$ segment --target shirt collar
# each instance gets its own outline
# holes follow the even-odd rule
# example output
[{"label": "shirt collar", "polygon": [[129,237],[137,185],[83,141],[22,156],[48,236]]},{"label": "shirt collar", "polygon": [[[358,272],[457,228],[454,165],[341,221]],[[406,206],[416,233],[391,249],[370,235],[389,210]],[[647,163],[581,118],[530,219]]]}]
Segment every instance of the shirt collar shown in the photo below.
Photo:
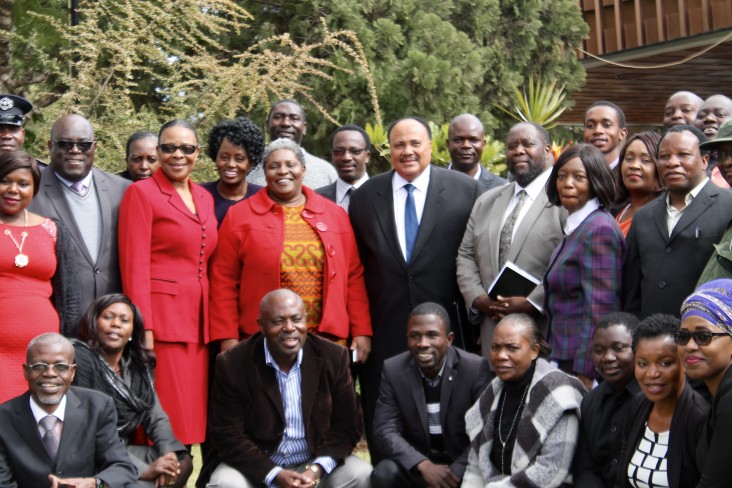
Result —
[{"label": "shirt collar", "polygon": [[49,415],[53,415],[63,422],[65,417],[66,398],[67,398],[65,393],[61,400],[58,404],[56,410],[50,414],[43,409],[35,400],[31,394],[30,399],[30,405],[31,411],[35,419],[37,424],[45,417]]},{"label": "shirt collar", "polygon": [[514,187],[514,197],[522,190],[524,189],[533,202],[538,198],[542,191],[545,191],[546,185],[551,175],[552,168],[550,167],[536,177],[524,188],[517,183]]},{"label": "shirt collar", "polygon": [[587,201],[583,207],[568,216],[564,231],[567,236],[571,234],[589,215],[600,207],[599,201],[596,197]]},{"label": "shirt collar", "polygon": [[[471,177],[476,181],[480,180],[481,175],[483,171],[482,165],[479,162],[477,165],[477,169],[476,173]],[[448,168],[446,169],[452,170],[452,163],[449,163]]]},{"label": "shirt collar", "polygon": [[[269,350],[267,344],[268,340],[265,336],[264,341],[264,345],[265,363],[269,366],[280,372],[282,372],[281,368],[274,359]],[[291,370],[292,371],[300,368],[302,362],[303,354],[303,349],[301,348],[297,355],[296,361]]]},{"label": "shirt collar", "polygon": [[612,172],[618,165],[619,163],[619,157],[612,161],[614,162],[609,163],[609,167]]},{"label": "shirt collar", "polygon": [[349,189],[353,186],[356,190],[367,181],[369,177],[367,173],[363,173],[365,174],[358,180],[352,183],[345,182],[340,178],[337,179],[336,184],[336,201],[338,202],[342,201]]},{"label": "shirt collar", "polygon": [[[80,180],[86,188],[91,188],[91,186],[93,175],[92,171],[89,172],[85,177]],[[76,182],[72,182],[66,179],[54,171],[55,176],[67,187],[71,188],[71,186]]]},{"label": "shirt collar", "polygon": [[392,184],[393,192],[397,192],[405,185],[409,183],[422,192],[426,193],[429,183],[431,169],[431,165],[428,165],[426,169],[412,181],[410,182],[406,180],[395,171],[393,174]]},{"label": "shirt collar", "polygon": [[[710,179],[706,176],[703,181],[699,184],[690,190],[685,197],[685,206],[687,206],[692,202],[694,198],[696,198],[702,189]],[[666,198],[666,203],[667,207],[671,207],[670,196],[667,191]]]},{"label": "shirt collar", "polygon": [[426,377],[419,366],[418,367],[421,377],[433,387],[439,384],[443,375],[447,362],[447,353],[443,360],[443,364],[438,374],[434,378],[430,378]]}]

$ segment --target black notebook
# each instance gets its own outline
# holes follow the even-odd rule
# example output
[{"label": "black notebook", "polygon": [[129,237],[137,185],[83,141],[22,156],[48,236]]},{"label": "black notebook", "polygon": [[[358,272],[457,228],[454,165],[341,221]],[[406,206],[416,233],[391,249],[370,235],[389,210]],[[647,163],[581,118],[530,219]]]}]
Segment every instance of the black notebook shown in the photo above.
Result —
[{"label": "black notebook", "polygon": [[519,267],[511,261],[507,261],[496,278],[488,288],[487,293],[493,300],[497,300],[497,296],[508,297],[514,296],[527,297],[542,281]]}]

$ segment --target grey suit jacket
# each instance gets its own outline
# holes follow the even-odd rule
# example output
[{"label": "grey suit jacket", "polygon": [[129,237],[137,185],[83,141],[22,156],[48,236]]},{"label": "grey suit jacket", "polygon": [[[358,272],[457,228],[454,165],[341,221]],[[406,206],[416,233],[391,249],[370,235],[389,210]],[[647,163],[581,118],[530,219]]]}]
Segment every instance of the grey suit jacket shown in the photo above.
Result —
[{"label": "grey suit jacket", "polygon": [[336,203],[337,194],[336,185],[337,187],[337,182],[335,182],[317,189],[315,191],[322,196]]},{"label": "grey suit jacket", "polygon": [[[409,470],[428,458],[430,450],[430,436],[427,415],[427,409],[419,366],[408,351],[384,362],[380,394],[375,412],[374,431],[375,447],[384,457],[400,464],[405,470]],[[461,478],[466,468],[469,443],[465,428],[465,413],[478,399],[490,380],[490,373],[487,361],[479,356],[449,347],[441,382],[440,401],[440,420],[445,449],[452,460],[451,470]]]},{"label": "grey suit jacket", "polygon": [[697,281],[714,250],[714,244],[720,241],[732,217],[732,191],[719,188],[710,180],[688,206],[669,237],[668,231],[665,193],[638,211],[634,216],[627,238],[627,251],[623,273],[624,309],[643,318],[655,313],[666,313],[679,317],[681,304],[686,297],[694,291]]},{"label": "grey suit jacket", "polygon": [[80,308],[83,313],[95,298],[110,293],[122,293],[118,258],[118,246],[117,227],[119,206],[124,192],[131,182],[96,168],[92,168],[93,179],[100,205],[102,221],[102,236],[99,254],[94,263],[83,240],[82,235],[64,196],[63,184],[49,167],[43,170],[40,190],[29,207],[31,211],[41,215],[58,219],[64,223],[69,232],[75,253],[77,278],[80,286]]},{"label": "grey suit jacket", "polygon": [[83,388],[71,387],[67,393],[67,401],[57,460],[54,465],[45,448],[29,404],[30,393],[27,392],[0,405],[0,488],[39,488],[51,486],[47,475],[52,474],[62,478],[99,478],[112,488],[136,485],[137,473],[116,430],[117,417],[115,407],[111,398],[101,393]]},{"label": "grey suit jacket", "polygon": [[[472,211],[457,257],[457,280],[468,311],[475,299],[484,294],[499,272],[498,255],[503,216],[514,194],[516,182],[487,191],[477,201]],[[542,279],[552,254],[563,238],[563,229],[566,222],[567,214],[563,208],[550,205],[545,191],[542,191],[516,229],[514,238],[506,259],[512,262],[538,279]],[[540,283],[528,297],[535,305],[544,306],[544,288]],[[487,325],[496,325],[490,318],[481,313],[469,316],[472,322]]]}]

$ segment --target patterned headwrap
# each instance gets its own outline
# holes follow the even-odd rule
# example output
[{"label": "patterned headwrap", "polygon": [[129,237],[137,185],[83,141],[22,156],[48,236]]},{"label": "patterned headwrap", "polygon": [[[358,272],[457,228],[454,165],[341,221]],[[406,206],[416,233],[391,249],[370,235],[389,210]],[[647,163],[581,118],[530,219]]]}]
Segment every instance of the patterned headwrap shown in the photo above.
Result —
[{"label": "patterned headwrap", "polygon": [[732,335],[732,279],[717,279],[699,286],[693,294],[686,298],[681,308],[681,315],[682,320],[690,316],[698,316],[721,328],[725,332]]}]

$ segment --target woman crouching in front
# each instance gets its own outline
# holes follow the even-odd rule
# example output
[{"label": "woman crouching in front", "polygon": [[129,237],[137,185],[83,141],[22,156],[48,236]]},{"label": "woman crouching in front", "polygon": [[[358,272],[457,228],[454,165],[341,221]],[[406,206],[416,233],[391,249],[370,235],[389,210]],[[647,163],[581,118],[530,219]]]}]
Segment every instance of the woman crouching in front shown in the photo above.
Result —
[{"label": "woman crouching in front", "polygon": [[467,467],[462,487],[477,487],[541,486],[547,488],[571,486],[571,465],[577,442],[579,428],[580,406],[585,389],[579,380],[551,366],[546,359],[551,351],[532,317],[515,313],[504,318],[496,327],[490,347],[490,364],[497,376],[466,414],[466,427],[471,443]]}]

